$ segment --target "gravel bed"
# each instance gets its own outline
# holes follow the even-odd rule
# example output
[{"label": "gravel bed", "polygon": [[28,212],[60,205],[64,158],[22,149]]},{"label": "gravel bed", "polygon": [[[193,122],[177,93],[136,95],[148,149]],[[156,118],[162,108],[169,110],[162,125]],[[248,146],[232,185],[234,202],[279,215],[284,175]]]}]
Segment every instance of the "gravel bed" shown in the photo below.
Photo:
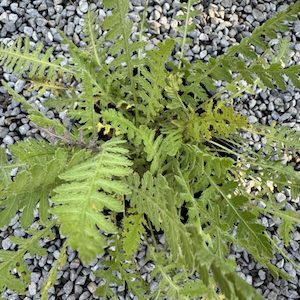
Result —
[{"label": "gravel bed", "polygon": [[[46,47],[55,47],[54,55],[68,58],[67,48],[59,44],[61,40],[55,28],[61,28],[78,46],[84,46],[82,29],[83,23],[83,16],[89,8],[96,9],[101,20],[108,14],[97,1],[77,0],[21,0],[17,1],[0,0],[0,41],[6,44],[19,35],[29,36],[34,43],[42,41]],[[189,35],[193,42],[187,52],[188,60],[202,59],[207,60],[212,56],[225,52],[229,46],[239,41],[255,28],[294,1],[272,0],[204,0],[194,7],[202,12],[196,19],[197,29]],[[251,123],[270,124],[273,120],[300,131],[300,91],[289,87],[288,91],[262,91],[258,89],[255,95],[242,97],[235,101],[236,110],[247,115]],[[239,274],[261,292],[264,297],[271,300],[300,299],[300,273],[279,254],[274,259],[274,264],[291,274],[291,280],[275,280],[269,272],[254,262],[243,249],[234,248],[231,253],[237,260]],[[50,289],[50,299],[95,299],[94,292],[101,279],[96,279],[93,273],[101,263],[101,259],[88,267],[82,266],[74,252],[68,250],[67,263],[59,273],[55,286]],[[0,85],[0,145],[4,147],[27,137],[40,137],[40,133],[32,125],[27,118],[24,110],[6,94],[4,89]],[[178,0],[151,0],[148,7],[148,34],[154,44],[168,36],[176,36],[176,28],[180,25],[173,17],[181,14]],[[45,243],[48,253],[46,257],[34,257],[26,256],[26,260],[32,273],[29,287],[25,298],[7,291],[2,295],[5,299],[40,299],[39,291],[47,274],[58,255],[62,241],[57,233],[57,237],[54,241]],[[0,248],[13,250],[15,246],[10,242],[9,236],[25,236],[16,216],[7,227],[0,230]],[[291,31],[287,34],[291,39],[291,50],[292,64],[300,63],[300,21],[297,21]],[[27,81],[0,70],[0,78],[4,78],[18,93],[23,93]],[[151,283],[151,287],[154,288],[158,284],[150,278],[149,272],[153,266],[145,265],[145,249],[141,249],[137,256],[137,260],[145,279]],[[299,264],[300,260],[299,248],[300,233],[296,230],[288,248],[289,256]],[[289,191],[285,190],[275,195],[278,202],[286,201],[288,206],[296,210],[300,209],[299,198],[292,200]],[[144,10],[144,0],[131,0],[130,17],[135,22],[140,20],[139,14]],[[30,99],[52,119],[56,116],[51,110],[46,111],[42,104],[50,93],[45,93],[42,97]],[[276,234],[278,224],[265,216],[262,221],[271,234]],[[122,287],[114,287],[120,299],[133,299],[135,298]],[[250,142],[257,151],[262,147],[264,142],[257,136],[249,136]],[[58,116],[66,123],[68,121],[63,113]],[[271,43],[278,44],[278,38]],[[164,244],[163,236],[159,243]],[[149,49],[154,46],[148,44]]]}]

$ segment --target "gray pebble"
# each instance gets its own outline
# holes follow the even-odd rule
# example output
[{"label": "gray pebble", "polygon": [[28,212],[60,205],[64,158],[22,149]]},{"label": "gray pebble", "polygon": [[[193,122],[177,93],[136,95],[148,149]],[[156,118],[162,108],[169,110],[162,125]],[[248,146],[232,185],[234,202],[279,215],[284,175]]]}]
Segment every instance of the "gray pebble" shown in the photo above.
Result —
[{"label": "gray pebble", "polygon": [[68,281],[63,287],[63,289],[66,295],[68,295],[72,293],[73,287],[73,283],[70,281]]},{"label": "gray pebble", "polygon": [[88,299],[90,295],[89,291],[85,291],[87,292],[82,293],[79,298],[79,300],[83,300]]},{"label": "gray pebble", "polygon": [[14,88],[17,93],[21,93],[23,90],[26,82],[23,80],[19,79],[15,84],[15,87]]},{"label": "gray pebble", "polygon": [[41,274],[36,272],[32,272],[31,275],[31,281],[35,283],[38,283],[40,278],[41,278]]},{"label": "gray pebble", "polygon": [[9,238],[5,238],[7,239],[2,240],[2,247],[4,250],[8,250],[12,245],[11,240],[10,242]]},{"label": "gray pebble", "polygon": [[33,282],[32,281],[28,287],[28,291],[30,296],[32,296],[36,295],[37,292],[37,288],[35,283]]},{"label": "gray pebble", "polygon": [[0,22],[6,23],[7,21],[8,23],[8,16],[7,12],[4,11],[1,15],[0,13]]},{"label": "gray pebble", "polygon": [[29,36],[31,37],[33,33],[33,28],[29,27],[30,26],[25,26],[24,29],[24,33]]},{"label": "gray pebble", "polygon": [[0,138],[2,138],[2,139],[8,134],[9,130],[8,128],[4,127],[0,127]]},{"label": "gray pebble", "polygon": [[255,107],[256,105],[256,100],[255,99],[251,99],[249,102],[249,108],[251,109]]},{"label": "gray pebble", "polygon": [[252,11],[253,16],[258,22],[262,22],[265,21],[266,17],[261,11],[255,8]]},{"label": "gray pebble", "polygon": [[263,281],[266,279],[266,274],[263,270],[259,270],[258,274],[260,279]]},{"label": "gray pebble", "polygon": [[25,124],[21,126],[20,125],[19,130],[20,134],[25,136],[29,130],[30,128],[31,127],[27,124]]},{"label": "gray pebble", "polygon": [[199,37],[199,40],[202,41],[208,41],[209,39],[208,35],[204,33],[201,33]]},{"label": "gray pebble", "polygon": [[88,10],[88,3],[85,1],[80,1],[79,4],[79,8],[82,13],[86,13]]},{"label": "gray pebble", "polygon": [[275,195],[275,199],[278,200],[276,201],[280,203],[286,200],[286,196],[282,193],[276,193]]},{"label": "gray pebble", "polygon": [[84,285],[86,280],[86,277],[84,276],[79,276],[76,280],[75,284],[80,285]]},{"label": "gray pebble", "polygon": [[253,116],[249,116],[248,118],[248,122],[251,124],[257,123],[258,121],[257,117]]},{"label": "gray pebble", "polygon": [[12,137],[8,135],[7,134],[3,140],[3,143],[7,145],[10,145],[14,143],[14,141]]}]

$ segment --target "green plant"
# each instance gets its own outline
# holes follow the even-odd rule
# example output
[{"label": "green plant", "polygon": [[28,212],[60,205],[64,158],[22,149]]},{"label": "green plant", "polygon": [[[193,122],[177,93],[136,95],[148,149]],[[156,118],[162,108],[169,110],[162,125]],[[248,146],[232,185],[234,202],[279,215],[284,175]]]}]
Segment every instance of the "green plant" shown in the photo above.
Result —
[{"label": "green plant", "polygon": [[[231,47],[227,53],[203,62],[189,63],[183,58],[192,16],[194,0],[190,0],[185,4],[184,25],[181,39],[168,39],[150,51],[144,51],[144,39],[129,43],[132,22],[127,18],[128,0],[108,0],[103,3],[114,12],[100,25],[92,11],[87,14],[85,29],[87,46],[83,51],[64,37],[71,55],[69,66],[61,66],[61,60],[51,60],[52,49],[43,54],[41,44],[31,51],[28,39],[20,39],[11,46],[0,45],[0,64],[19,75],[25,74],[40,95],[50,89],[55,96],[44,104],[59,111],[66,110],[74,125],[69,130],[57,119],[48,119],[7,84],[2,82],[9,93],[28,111],[30,120],[47,136],[48,140],[26,140],[10,146],[13,162],[8,162],[3,148],[0,152],[1,170],[0,191],[0,226],[7,225],[17,212],[21,211],[21,225],[28,230],[28,239],[15,238],[11,240],[18,245],[16,252],[0,250],[0,290],[8,288],[22,294],[29,282],[29,272],[23,259],[24,253],[43,255],[44,251],[37,242],[42,238],[52,238],[51,230],[55,226],[66,237],[59,260],[55,263],[43,290],[43,298],[47,299],[47,289],[55,282],[56,270],[64,264],[66,246],[76,250],[83,263],[87,264],[103,253],[109,254],[110,259],[103,262],[103,268],[96,274],[105,279],[105,284],[99,288],[98,294],[107,297],[115,296],[109,288],[110,283],[125,284],[140,299],[150,298],[161,299],[168,296],[172,299],[219,299],[222,292],[227,299],[262,299],[260,295],[235,273],[235,261],[229,257],[230,245],[239,245],[248,251],[260,264],[269,268],[274,276],[288,275],[270,263],[274,253],[278,251],[285,256],[285,252],[259,222],[259,217],[266,214],[281,220],[279,232],[286,245],[295,225],[299,222],[299,215],[275,201],[270,185],[279,189],[286,187],[291,188],[294,196],[299,194],[300,175],[290,166],[284,166],[280,160],[272,160],[275,154],[300,149],[299,133],[285,128],[248,125],[245,117],[236,113],[230,104],[232,99],[244,93],[253,93],[253,86],[285,88],[287,78],[298,88],[300,66],[286,66],[285,61],[288,45],[285,40],[275,53],[268,45],[267,40],[288,29],[286,23],[295,20],[300,10],[299,1],[267,22],[239,44]],[[156,291],[151,291],[138,272],[134,254],[142,243],[147,243],[147,260],[156,263],[152,276],[159,277],[160,283]],[[241,130],[266,136],[267,147],[259,153],[249,149],[240,134]],[[38,204],[40,230],[30,228],[33,220],[33,211]],[[179,64],[173,64],[170,58],[175,45],[180,45]],[[166,240],[166,248],[157,247],[155,232],[162,232]],[[220,80],[226,82],[226,87],[218,91],[214,83]],[[97,26],[101,26],[108,32],[99,38],[96,31]],[[116,57],[110,65],[104,63],[108,55]],[[255,192],[249,192],[247,185],[250,180],[254,184]],[[18,167],[18,174],[12,179],[10,175],[12,169]],[[231,94],[228,100],[220,100],[224,92]],[[79,83],[76,92],[71,85],[73,79]],[[11,270],[16,268],[19,277],[12,275]],[[110,47],[104,46],[103,40],[110,41]]]}]

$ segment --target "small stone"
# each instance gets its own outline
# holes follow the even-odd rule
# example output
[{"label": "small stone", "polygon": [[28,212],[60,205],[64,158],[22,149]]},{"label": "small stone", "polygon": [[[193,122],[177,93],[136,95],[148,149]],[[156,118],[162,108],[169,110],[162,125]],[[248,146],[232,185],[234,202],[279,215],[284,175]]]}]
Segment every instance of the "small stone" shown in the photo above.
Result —
[{"label": "small stone", "polygon": [[18,15],[16,14],[10,14],[9,17],[9,21],[10,21],[15,23],[18,19]]},{"label": "small stone", "polygon": [[265,21],[266,18],[264,14],[259,10],[255,8],[254,8],[252,12],[253,16],[258,22],[262,22]]},{"label": "small stone", "polygon": [[25,34],[29,36],[32,36],[33,32],[33,29],[31,27],[27,26],[25,26],[23,31],[24,31]]},{"label": "small stone", "polygon": [[201,51],[199,55],[200,59],[202,59],[206,57],[208,53],[207,50],[202,50],[204,51]]},{"label": "small stone", "polygon": [[27,124],[23,124],[25,125],[20,126],[19,129],[20,134],[24,136],[26,135],[30,128],[31,127]]},{"label": "small stone", "polygon": [[204,33],[201,33],[199,36],[199,40],[202,41],[208,41],[209,39],[208,35]]},{"label": "small stone", "polygon": [[283,259],[279,261],[276,265],[278,268],[282,269],[284,265],[284,259]]},{"label": "small stone", "polygon": [[8,7],[10,5],[11,1],[9,0],[1,0],[0,5],[0,7]]},{"label": "small stone", "polygon": [[248,14],[252,13],[252,9],[251,5],[248,5],[244,7],[244,12],[248,13]]},{"label": "small stone", "polygon": [[7,134],[3,140],[3,143],[7,145],[10,145],[14,143],[14,141],[12,137],[8,135]]},{"label": "small stone", "polygon": [[6,23],[8,20],[8,16],[7,12],[4,11],[0,16],[0,22]]},{"label": "small stone", "polygon": [[46,40],[49,42],[53,42],[53,36],[51,32],[49,31],[46,36]]},{"label": "small stone", "polygon": [[29,275],[31,275],[31,282],[38,283],[41,276],[41,274],[36,272],[33,272]]},{"label": "small stone", "polygon": [[251,124],[257,123],[258,121],[257,117],[253,116],[249,116],[248,118],[248,122]]},{"label": "small stone", "polygon": [[272,291],[268,294],[267,299],[270,300],[277,300],[277,293],[273,291]]},{"label": "small stone", "polygon": [[246,278],[246,282],[251,285],[252,285],[253,280],[251,275],[247,275]]},{"label": "small stone", "polygon": [[36,24],[41,27],[45,26],[47,24],[47,20],[43,18],[39,17],[36,19]]},{"label": "small stone", "polygon": [[159,34],[161,25],[159,22],[155,21],[149,21],[148,23],[150,27],[155,33]]},{"label": "small stone", "polygon": [[70,268],[72,269],[76,269],[80,266],[80,262],[79,259],[74,259],[70,264]]},{"label": "small stone", "polygon": [[69,22],[66,28],[66,34],[69,35],[73,35],[75,27],[74,23]]},{"label": "small stone", "polygon": [[266,274],[263,270],[259,270],[258,274],[260,279],[263,281],[266,279]]},{"label": "small stone", "polygon": [[156,21],[160,19],[161,15],[161,13],[159,11],[155,10],[154,10],[153,15],[153,19],[156,20]]},{"label": "small stone", "polygon": [[85,1],[80,1],[79,4],[79,8],[82,13],[86,13],[88,10],[88,3]]},{"label": "small stone", "polygon": [[232,0],[222,0],[221,3],[223,7],[227,8],[231,7],[233,3],[232,4]]},{"label": "small stone", "polygon": [[275,199],[278,200],[276,201],[280,203],[286,200],[286,196],[282,193],[276,193],[275,195]]},{"label": "small stone", "polygon": [[78,285],[84,285],[86,280],[86,277],[84,276],[79,276],[76,280],[75,284]]},{"label": "small stone", "polygon": [[256,100],[254,99],[252,99],[249,101],[249,105],[248,105],[250,109],[254,108],[256,105]]},{"label": "small stone", "polygon": [[283,99],[279,98],[277,98],[274,100],[274,104],[277,106],[284,106],[284,102]]},{"label": "small stone", "polygon": [[9,22],[5,24],[4,27],[7,31],[11,33],[15,32],[16,28],[16,26],[14,22]]},{"label": "small stone", "polygon": [[17,93],[19,93],[23,91],[24,87],[26,82],[23,80],[19,79],[15,84],[14,88]]},{"label": "small stone", "polygon": [[93,295],[94,291],[95,293],[97,289],[97,285],[93,282],[90,282],[87,287],[91,294],[92,293]]},{"label": "small stone", "polygon": [[9,131],[13,132],[16,128],[17,126],[17,124],[16,123],[12,123],[9,127]]},{"label": "small stone", "polygon": [[[60,254],[61,253],[57,250],[56,249],[53,253],[54,258],[57,259],[59,258]],[[27,124],[26,123],[26,125],[27,125]]]},{"label": "small stone", "polygon": [[3,240],[2,241],[2,247],[4,250],[8,250],[11,246],[12,245],[11,241],[7,238]]},{"label": "small stone", "polygon": [[9,130],[8,128],[4,127],[0,127],[0,138],[2,138],[2,139],[8,134]]},{"label": "small stone", "polygon": [[81,295],[83,291],[83,287],[80,285],[75,285],[74,292],[75,294],[80,295]]},{"label": "small stone", "polygon": [[79,300],[84,300],[89,298],[90,294],[87,290],[85,293],[84,291],[84,293],[80,295]]},{"label": "small stone", "polygon": [[68,281],[63,287],[63,289],[66,295],[70,295],[73,289],[73,283],[70,281]]},{"label": "small stone", "polygon": [[36,295],[37,291],[36,285],[33,281],[28,287],[28,291],[30,296],[32,296]]},{"label": "small stone", "polygon": [[171,28],[176,29],[178,26],[178,21],[174,19],[170,21],[172,22],[170,24]]}]

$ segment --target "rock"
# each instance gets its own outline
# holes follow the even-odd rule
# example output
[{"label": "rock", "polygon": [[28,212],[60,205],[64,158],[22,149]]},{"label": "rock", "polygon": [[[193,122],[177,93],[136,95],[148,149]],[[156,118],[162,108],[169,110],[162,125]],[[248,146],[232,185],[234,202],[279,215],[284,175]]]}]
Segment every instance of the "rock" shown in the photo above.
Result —
[{"label": "rock", "polygon": [[263,281],[266,279],[266,274],[263,270],[259,270],[258,274],[260,279]]},{"label": "rock", "polygon": [[257,123],[258,121],[257,117],[253,116],[249,116],[248,118],[248,122],[251,124]]},{"label": "rock", "polygon": [[4,11],[0,16],[0,22],[4,23],[8,22],[8,16],[7,12]]},{"label": "rock", "polygon": [[3,138],[1,139],[6,138],[4,137],[8,134],[9,130],[8,128],[4,127],[0,127],[0,138]]},{"label": "rock", "polygon": [[84,292],[84,293],[80,295],[79,300],[83,300],[88,299],[90,295],[89,291],[88,291]]},{"label": "rock", "polygon": [[221,3],[222,6],[226,8],[230,8],[231,7],[233,3],[232,4],[232,0],[222,0]]},{"label": "rock", "polygon": [[252,10],[252,14],[255,19],[259,22],[261,22],[265,21],[266,17],[261,11],[255,8]]},{"label": "rock", "polygon": [[19,129],[20,134],[24,136],[26,135],[30,128],[31,127],[27,124],[23,124],[25,125],[20,126]]},{"label": "rock", "polygon": [[64,292],[66,295],[70,295],[72,293],[73,287],[73,283],[70,281],[68,281],[63,287]]},{"label": "rock", "polygon": [[157,20],[156,21],[160,19],[161,15],[161,13],[159,11],[155,10],[154,9],[153,16],[153,20]]},{"label": "rock", "polygon": [[14,22],[7,22],[4,26],[4,27],[8,32],[12,33],[16,31],[16,26]]},{"label": "rock", "polygon": [[79,276],[76,280],[75,284],[78,285],[84,285],[86,280],[86,277],[84,276]]},{"label": "rock", "polygon": [[30,296],[32,296],[36,295],[37,292],[37,288],[35,283],[33,282],[32,281],[28,287],[28,291]]},{"label": "rock", "polygon": [[251,5],[248,5],[244,7],[244,12],[248,13],[248,14],[252,13],[252,9]]},{"label": "rock", "polygon": [[16,14],[9,14],[9,21],[13,22],[14,24],[18,19],[18,15]]},{"label": "rock", "polygon": [[26,82],[23,80],[19,79],[15,84],[14,88],[17,93],[19,93],[23,91],[24,87]]},{"label": "rock", "polygon": [[36,272],[33,272],[29,275],[31,275],[31,282],[38,283],[41,276],[41,274]]},{"label": "rock", "polygon": [[273,291],[271,291],[268,295],[267,299],[270,300],[277,300],[277,293],[276,293]]},{"label": "rock", "polygon": [[248,105],[250,109],[254,108],[256,105],[256,100],[254,99],[252,99],[250,100]]},{"label": "rock", "polygon": [[10,5],[11,1],[9,0],[1,0],[0,5],[0,7],[8,7]]},{"label": "rock", "polygon": [[284,259],[283,259],[279,261],[276,265],[278,268],[282,269],[284,265]]},{"label": "rock", "polygon": [[148,23],[150,27],[154,32],[158,34],[160,33],[160,29],[161,25],[159,22],[155,21],[149,21]]},{"label": "rock", "polygon": [[90,292],[91,294],[92,292],[92,294],[96,292],[97,288],[97,286],[94,282],[90,282],[87,286],[87,287]]},{"label": "rock", "polygon": [[14,141],[12,137],[8,135],[7,134],[3,140],[3,143],[7,145],[10,145],[14,143]]},{"label": "rock", "polygon": [[199,36],[199,40],[202,41],[208,41],[209,39],[208,35],[204,33],[201,33]]},{"label": "rock", "polygon": [[27,35],[31,37],[33,33],[33,28],[29,27],[30,26],[25,26],[23,32]]},{"label": "rock", "polygon": [[79,4],[79,8],[82,13],[86,13],[88,10],[88,3],[85,1],[80,1]]},{"label": "rock", "polygon": [[80,262],[79,259],[74,259],[70,264],[70,268],[72,269],[76,269],[80,266]]},{"label": "rock", "polygon": [[275,199],[278,200],[276,201],[280,203],[286,200],[286,196],[282,193],[276,193],[275,195]]},{"label": "rock", "polygon": [[47,24],[47,20],[41,17],[37,17],[39,18],[36,18],[36,24],[41,27],[45,26]]},{"label": "rock", "polygon": [[11,240],[10,242],[9,238],[5,238],[7,239],[2,240],[2,247],[4,250],[8,250],[12,245]]}]

